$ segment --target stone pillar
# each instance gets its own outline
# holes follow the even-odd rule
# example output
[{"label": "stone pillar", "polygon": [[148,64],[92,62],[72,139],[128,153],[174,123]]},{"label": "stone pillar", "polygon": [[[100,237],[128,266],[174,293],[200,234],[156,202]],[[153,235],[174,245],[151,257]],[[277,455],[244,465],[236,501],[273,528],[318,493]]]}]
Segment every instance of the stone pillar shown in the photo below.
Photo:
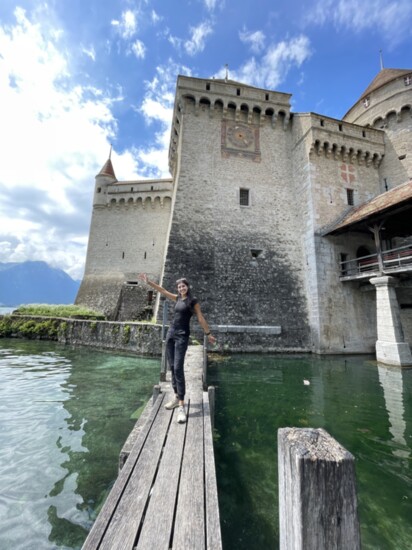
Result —
[{"label": "stone pillar", "polygon": [[388,276],[382,276],[370,279],[370,283],[376,287],[377,317],[377,331],[376,354],[377,361],[385,364],[401,366],[405,366],[412,365],[412,356],[409,344],[404,341],[404,336],[400,316],[400,312],[395,289],[398,282],[396,278]]}]

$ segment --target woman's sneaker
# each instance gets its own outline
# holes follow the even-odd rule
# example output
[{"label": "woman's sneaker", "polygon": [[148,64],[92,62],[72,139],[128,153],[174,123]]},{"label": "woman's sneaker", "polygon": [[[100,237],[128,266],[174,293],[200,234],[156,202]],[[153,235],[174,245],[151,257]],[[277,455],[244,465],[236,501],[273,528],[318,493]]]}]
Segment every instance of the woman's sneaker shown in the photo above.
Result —
[{"label": "woman's sneaker", "polygon": [[179,399],[176,397],[175,397],[165,405],[165,409],[171,410],[178,407],[179,405]]},{"label": "woman's sneaker", "polygon": [[185,423],[186,421],[186,415],[185,410],[183,406],[180,406],[178,411],[177,418],[177,422],[180,423]]}]

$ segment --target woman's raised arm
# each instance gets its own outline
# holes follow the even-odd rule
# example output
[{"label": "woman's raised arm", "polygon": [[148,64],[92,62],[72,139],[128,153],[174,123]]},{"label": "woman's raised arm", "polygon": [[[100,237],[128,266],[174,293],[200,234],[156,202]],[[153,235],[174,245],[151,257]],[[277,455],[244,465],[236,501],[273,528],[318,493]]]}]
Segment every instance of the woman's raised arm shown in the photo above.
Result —
[{"label": "woman's raised arm", "polygon": [[168,291],[156,283],[150,280],[149,279],[146,273],[141,273],[138,275],[138,279],[156,290],[167,298],[171,300],[176,301],[178,296],[177,294],[174,294]]}]

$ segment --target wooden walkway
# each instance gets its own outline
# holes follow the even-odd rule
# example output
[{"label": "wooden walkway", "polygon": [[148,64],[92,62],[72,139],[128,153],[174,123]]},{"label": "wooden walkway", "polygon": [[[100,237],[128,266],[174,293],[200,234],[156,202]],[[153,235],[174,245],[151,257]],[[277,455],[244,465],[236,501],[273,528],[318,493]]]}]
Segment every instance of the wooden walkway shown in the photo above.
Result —
[{"label": "wooden walkway", "polygon": [[214,457],[211,420],[208,392],[203,391],[202,371],[203,367],[203,346],[190,346],[186,356],[185,369],[187,388],[186,400],[187,424],[176,423],[177,409],[168,412],[163,406],[172,396],[170,384],[162,383],[159,394],[153,404],[149,403],[131,438],[130,449],[125,451],[128,456],[108,497],[83,546],[83,550],[168,550],[172,549],[187,550],[218,550],[222,549]]}]

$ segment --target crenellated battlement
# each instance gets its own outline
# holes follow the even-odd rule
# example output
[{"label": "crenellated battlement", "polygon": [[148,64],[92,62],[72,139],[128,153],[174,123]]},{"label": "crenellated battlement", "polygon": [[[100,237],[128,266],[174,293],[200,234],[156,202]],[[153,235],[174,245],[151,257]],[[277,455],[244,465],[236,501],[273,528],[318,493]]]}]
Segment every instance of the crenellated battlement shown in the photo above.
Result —
[{"label": "crenellated battlement", "polygon": [[173,172],[183,115],[190,114],[196,116],[207,113],[209,117],[235,121],[256,126],[269,125],[273,128],[279,127],[285,130],[287,129],[291,118],[290,107],[290,100],[291,94],[260,89],[230,80],[207,79],[197,79],[179,76],[177,86],[169,153],[169,165],[172,174]]},{"label": "crenellated battlement", "polygon": [[384,138],[384,133],[380,130],[360,126],[312,113],[295,115],[294,120],[300,122],[299,128],[303,135],[296,143],[295,148],[303,139],[306,143],[306,148],[309,155],[315,155],[352,164],[371,166],[378,168],[384,156],[385,147]]},{"label": "crenellated battlement", "polygon": [[120,197],[109,197],[107,205],[109,208],[114,207],[118,208],[121,207],[130,207],[147,209],[151,209],[166,208],[170,209],[172,200],[172,195],[148,195],[144,197],[131,197],[127,198],[123,197],[119,198]]},{"label": "crenellated battlement", "polygon": [[162,207],[171,202],[173,190],[173,179],[155,180],[151,179],[147,180],[125,181],[106,184],[104,190],[101,185],[96,186],[94,208],[104,208],[108,206],[131,206],[147,208],[148,207],[155,208],[158,206]]},{"label": "crenellated battlement", "polygon": [[[373,120],[372,127],[378,129],[385,129],[389,127],[392,123],[401,123],[407,119],[412,118],[412,104],[406,104],[398,109],[391,109],[387,111],[384,115],[379,115]],[[369,125],[364,127],[370,127]]]}]

